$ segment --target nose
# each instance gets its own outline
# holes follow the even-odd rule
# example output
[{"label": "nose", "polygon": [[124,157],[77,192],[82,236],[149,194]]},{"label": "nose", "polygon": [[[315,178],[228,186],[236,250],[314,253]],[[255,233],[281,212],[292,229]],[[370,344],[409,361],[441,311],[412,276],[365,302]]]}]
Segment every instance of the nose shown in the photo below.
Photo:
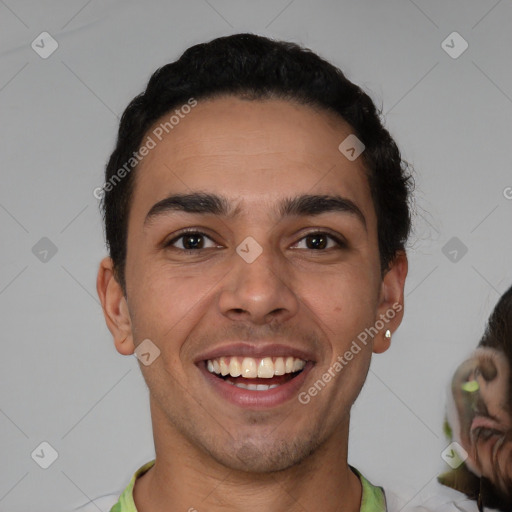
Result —
[{"label": "nose", "polygon": [[498,372],[497,367],[491,359],[484,359],[479,361],[479,372],[483,378],[487,383],[492,381],[497,378]]},{"label": "nose", "polygon": [[249,263],[236,253],[233,257],[233,267],[226,277],[219,298],[219,307],[222,314],[233,320],[242,320],[249,321],[255,324],[264,324],[278,320],[283,322],[297,314],[300,302],[294,290],[293,274],[282,259],[269,248],[263,248],[262,253],[253,261]]}]

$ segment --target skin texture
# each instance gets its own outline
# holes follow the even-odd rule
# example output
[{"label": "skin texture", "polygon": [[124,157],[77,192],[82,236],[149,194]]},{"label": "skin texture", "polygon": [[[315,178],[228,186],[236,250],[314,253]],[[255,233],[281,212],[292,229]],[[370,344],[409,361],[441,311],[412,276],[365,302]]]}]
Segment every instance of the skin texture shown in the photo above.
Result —
[{"label": "skin texture", "polygon": [[[346,463],[350,409],[365,380],[372,353],[390,348],[383,331],[394,332],[402,320],[403,308],[306,406],[294,397],[278,407],[255,409],[239,407],[220,397],[205,380],[194,360],[207,350],[245,339],[255,345],[266,342],[291,345],[313,354],[314,365],[300,391],[305,391],[331,367],[338,356],[344,354],[360,332],[371,326],[396,303],[402,305],[408,259],[401,251],[383,278],[380,271],[376,216],[362,159],[350,161],[338,151],[338,146],[351,131],[349,125],[331,114],[281,100],[250,101],[232,97],[201,101],[150,153],[138,167],[128,230],[125,298],[113,274],[111,259],[105,258],[100,265],[97,288],[117,351],[128,356],[142,340],[149,338],[162,353],[150,366],[140,366],[149,390],[156,454],[156,465],[136,482],[134,496],[139,512],[186,510],[230,511],[241,510],[295,511],[312,510],[360,510],[361,484]],[[231,218],[171,211],[143,222],[151,206],[173,193],[212,192],[226,197],[238,213]],[[283,199],[303,194],[338,194],[353,201],[364,215],[366,226],[352,213],[327,212],[317,216],[279,218],[275,206]],[[183,255],[183,238],[166,248],[162,245],[176,237],[178,231],[189,226],[207,234],[202,252]],[[250,265],[236,253],[237,246],[250,235],[264,250]],[[325,249],[315,249],[306,234],[319,231],[344,238],[346,245],[340,248],[330,239]]]},{"label": "skin texture", "polygon": [[[512,420],[509,391],[510,373],[509,361],[503,352],[492,348],[478,348],[472,357],[459,366],[452,380],[452,391],[456,407],[458,431],[457,435],[458,441],[468,453],[466,464],[475,475],[487,477],[498,489],[509,495],[512,487]],[[467,383],[473,383],[475,380],[478,384],[466,390],[462,387]]]}]

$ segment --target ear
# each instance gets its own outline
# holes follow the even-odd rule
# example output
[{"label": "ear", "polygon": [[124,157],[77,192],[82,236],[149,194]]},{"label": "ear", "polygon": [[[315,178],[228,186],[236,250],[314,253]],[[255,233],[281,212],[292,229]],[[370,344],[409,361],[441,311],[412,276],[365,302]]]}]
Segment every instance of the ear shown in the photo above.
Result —
[{"label": "ear", "polygon": [[115,346],[118,352],[124,355],[129,355],[133,354],[135,347],[133,340],[131,320],[126,299],[121,286],[115,276],[112,258],[106,257],[101,261],[98,272],[97,281],[97,292],[101,302],[104,315],[107,326],[113,337]]},{"label": "ear", "polygon": [[402,322],[404,306],[404,291],[405,281],[408,270],[408,261],[405,251],[399,250],[390,264],[383,277],[381,285],[381,290],[376,322],[380,320],[384,323],[384,328],[380,329],[374,340],[373,349],[373,353],[381,353],[388,349],[391,341],[384,336],[388,328],[392,334]]}]

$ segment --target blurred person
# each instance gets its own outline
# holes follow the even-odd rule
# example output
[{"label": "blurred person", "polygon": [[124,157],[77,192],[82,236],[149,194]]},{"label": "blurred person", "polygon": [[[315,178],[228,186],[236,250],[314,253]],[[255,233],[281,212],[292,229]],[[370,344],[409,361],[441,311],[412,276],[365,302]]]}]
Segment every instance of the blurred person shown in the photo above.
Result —
[{"label": "blurred person", "polygon": [[459,366],[452,379],[450,399],[447,418],[448,430],[468,454],[463,466],[440,477],[441,483],[463,492],[478,502],[480,511],[487,507],[493,507],[503,511],[512,511],[512,313],[512,286],[500,299],[489,319],[487,327],[478,348],[470,358]]},{"label": "blurred person", "polygon": [[472,512],[495,511],[512,512],[512,286],[501,297],[490,316],[485,331],[477,348],[455,371],[449,387],[445,428],[447,436],[454,444],[452,469],[439,476],[438,480],[442,485],[459,492],[443,491],[442,486],[416,510],[442,512],[461,511]]}]

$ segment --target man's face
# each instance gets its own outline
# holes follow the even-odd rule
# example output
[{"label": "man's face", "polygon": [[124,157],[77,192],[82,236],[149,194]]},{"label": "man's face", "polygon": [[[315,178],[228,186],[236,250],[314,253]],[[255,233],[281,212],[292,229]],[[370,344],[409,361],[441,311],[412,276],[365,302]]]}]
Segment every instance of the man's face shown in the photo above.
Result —
[{"label": "man's face", "polygon": [[510,366],[506,356],[502,351],[486,347],[477,349],[472,357],[459,366],[452,380],[452,391],[457,416],[451,420],[456,428],[456,438],[468,453],[466,463],[478,476],[483,475],[493,482],[496,487],[511,497],[512,475],[512,407],[510,391]]},{"label": "man's face", "polygon": [[[405,272],[389,272],[383,283],[380,271],[376,216],[362,159],[349,161],[337,148],[351,132],[349,125],[329,114],[280,100],[250,101],[230,97],[201,102],[149,153],[137,170],[128,228],[126,272],[126,293],[130,327],[127,338],[115,342],[120,352],[127,353],[147,338],[162,352],[151,365],[140,367],[150,391],[155,437],[172,438],[228,467],[256,471],[277,471],[301,461],[326,441],[348,436],[349,410],[365,380],[372,352],[384,350],[382,333],[362,347],[306,405],[298,400],[299,393],[307,392],[347,352],[359,334],[378,320],[402,294]],[[225,197],[227,213],[196,212],[210,203],[204,200],[186,212],[165,199],[178,194],[190,195],[199,193]],[[294,211],[282,216],[287,201],[306,195],[339,196],[343,208],[325,209],[326,201],[301,202]],[[398,314],[385,328],[396,328],[402,315]],[[234,375],[221,376],[227,369]]]}]

